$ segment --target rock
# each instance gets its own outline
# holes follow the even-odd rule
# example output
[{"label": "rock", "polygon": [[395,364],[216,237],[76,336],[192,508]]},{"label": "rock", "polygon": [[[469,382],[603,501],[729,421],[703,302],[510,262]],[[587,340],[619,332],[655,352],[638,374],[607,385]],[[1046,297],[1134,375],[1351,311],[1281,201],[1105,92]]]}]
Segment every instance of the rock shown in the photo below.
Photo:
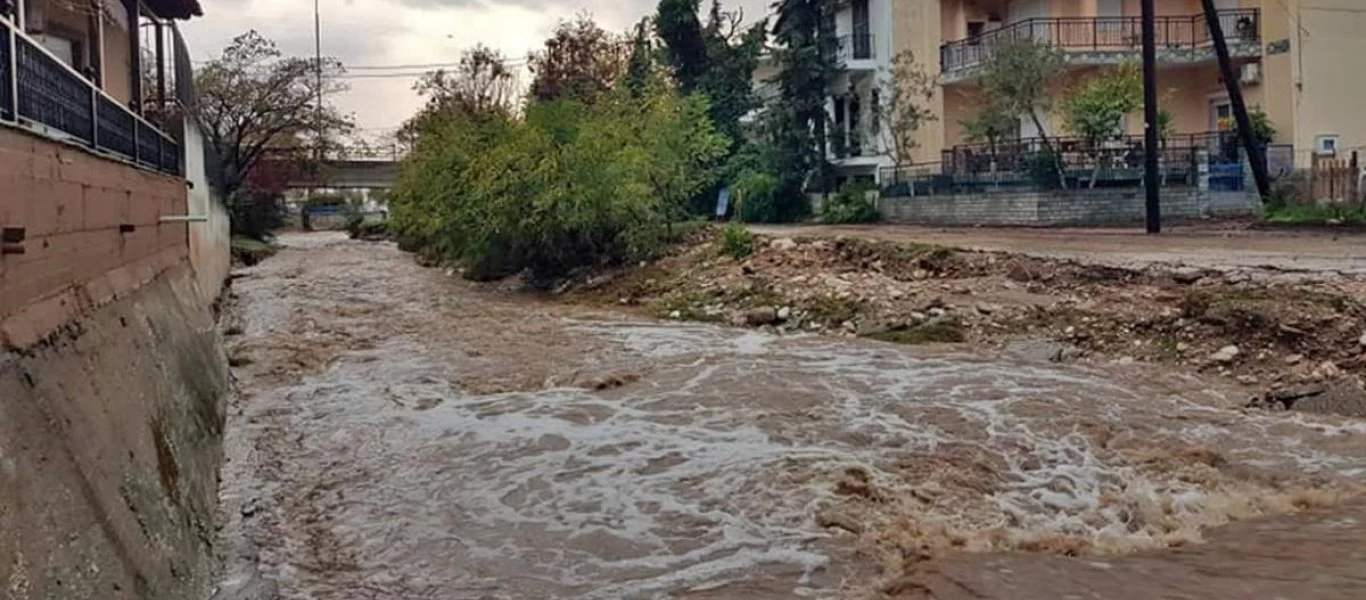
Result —
[{"label": "rock", "polygon": [[1286,365],[1295,365],[1300,363],[1305,359],[1304,355],[1300,354],[1291,354],[1293,355],[1286,356],[1283,360]]},{"label": "rock", "polygon": [[1048,340],[1017,340],[1009,343],[1004,350],[1005,354],[1026,360],[1053,362],[1069,362],[1081,356],[1081,350],[1070,344]]},{"label": "rock", "polygon": [[1257,384],[1259,380],[1255,375],[1249,375],[1240,375],[1235,378],[1238,382],[1246,385],[1250,385]]},{"label": "rock", "polygon": [[1184,342],[1178,342],[1175,347],[1178,352],[1183,353],[1189,350],[1189,344],[1183,341]]},{"label": "rock", "polygon": [[794,240],[790,238],[778,238],[771,241],[769,245],[771,249],[782,251],[792,250],[798,247],[798,243]]},{"label": "rock", "polygon": [[674,319],[681,319],[682,314],[680,310],[674,310],[669,313],[669,318]]},{"label": "rock", "polygon": [[1335,414],[1349,417],[1360,418],[1366,417],[1366,389],[1354,382],[1344,382],[1326,390],[1323,393],[1305,397],[1290,406],[1296,411],[1324,414]]},{"label": "rock", "polygon": [[935,308],[942,308],[946,306],[945,300],[941,297],[936,296],[923,305],[922,310],[927,310]]},{"label": "rock", "polygon": [[1195,283],[1205,276],[1200,270],[1193,268],[1182,268],[1172,273],[1172,279],[1178,283],[1189,285]]},{"label": "rock", "polygon": [[1114,362],[1119,365],[1130,365],[1134,363],[1135,359],[1130,356],[1122,356]]},{"label": "rock", "polygon": [[790,319],[792,315],[792,311],[791,307],[785,306],[777,310],[776,315],[777,319],[781,321],[786,321]]},{"label": "rock", "polygon": [[1213,354],[1209,357],[1211,361],[1218,363],[1231,363],[1240,353],[1240,349],[1234,345],[1228,345]]},{"label": "rock", "polygon": [[981,302],[976,304],[976,310],[983,315],[989,315],[999,311],[1001,307],[989,303]]},{"label": "rock", "polygon": [[631,304],[631,299],[627,297],[620,297],[617,302],[621,305],[627,305]]},{"label": "rock", "polygon": [[777,312],[773,307],[761,307],[747,311],[744,315],[745,324],[752,326],[760,326],[774,324],[779,320]]},{"label": "rock", "polygon": [[912,278],[916,280],[923,280],[929,278],[929,272],[923,269],[917,269],[912,272]]},{"label": "rock", "polygon": [[913,311],[908,314],[908,319],[916,323],[922,322],[928,319],[928,315],[922,312],[917,311]]},{"label": "rock", "polygon": [[933,317],[941,317],[946,316],[947,310],[941,307],[933,307],[929,309],[928,314]]},{"label": "rock", "polygon": [[857,330],[857,325],[851,320],[845,320],[841,325],[842,329],[847,330],[845,331],[853,332]]},{"label": "rock", "polygon": [[1337,226],[1342,224],[1344,222],[1340,219],[1336,218],[1330,218],[1325,221],[1325,224],[1331,226]]},{"label": "rock", "polygon": [[1366,333],[1363,333],[1361,337],[1358,340],[1358,345],[1362,347],[1366,347]]},{"label": "rock", "polygon": [[1333,361],[1325,361],[1317,366],[1311,374],[1313,378],[1323,380],[1330,379],[1334,379],[1342,375],[1342,371]]}]

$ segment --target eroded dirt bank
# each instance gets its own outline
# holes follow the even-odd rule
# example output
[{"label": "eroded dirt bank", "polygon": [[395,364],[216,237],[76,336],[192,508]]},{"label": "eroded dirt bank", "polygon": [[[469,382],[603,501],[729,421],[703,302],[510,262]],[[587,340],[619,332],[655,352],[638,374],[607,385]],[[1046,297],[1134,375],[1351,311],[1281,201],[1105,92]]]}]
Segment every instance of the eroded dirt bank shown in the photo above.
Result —
[{"label": "eroded dirt bank", "polygon": [[[240,319],[228,348],[243,394],[229,416],[222,504],[229,587],[261,573],[283,598],[833,598],[922,593],[945,597],[972,573],[989,573],[992,558],[957,551],[1018,550],[1095,559],[1152,550],[1145,566],[1207,590],[1221,582],[1169,548],[1199,544],[1227,522],[1324,506],[1345,519],[1357,517],[1341,505],[1366,479],[1366,424],[1334,416],[1243,411],[1246,398],[1236,381],[1148,364],[1063,364],[971,347],[917,348],[868,340],[654,321],[619,309],[609,283],[596,288],[614,307],[590,308],[477,286],[419,266],[391,246],[317,234],[287,238],[281,254],[245,271],[235,284]],[[1310,598],[1363,593],[1362,580],[1313,580]],[[1308,539],[1258,530],[1257,542],[1283,548],[1291,565]],[[1325,538],[1321,551],[1360,552],[1349,541]],[[1067,566],[1063,574],[1085,590],[1091,575]],[[1058,582],[1027,582],[1046,595]]]}]

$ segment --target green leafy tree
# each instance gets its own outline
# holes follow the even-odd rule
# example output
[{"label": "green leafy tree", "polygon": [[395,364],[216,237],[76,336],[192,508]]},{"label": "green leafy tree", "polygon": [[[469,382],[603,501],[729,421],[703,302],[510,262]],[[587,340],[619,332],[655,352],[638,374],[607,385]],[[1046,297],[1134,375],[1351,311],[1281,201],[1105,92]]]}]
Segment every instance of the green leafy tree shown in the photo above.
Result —
[{"label": "green leafy tree", "polygon": [[1089,187],[1094,188],[1104,161],[1105,143],[1123,135],[1124,117],[1142,106],[1143,86],[1141,72],[1137,64],[1127,63],[1104,72],[1098,77],[1082,85],[1067,96],[1062,104],[1062,111],[1066,121],[1067,128],[1081,139],[1094,164]]},{"label": "green leafy tree", "polygon": [[441,118],[462,117],[477,120],[510,116],[518,99],[516,74],[507,66],[504,56],[497,51],[481,45],[463,52],[455,69],[430,72],[422,76],[414,86],[414,90],[427,101],[416,115],[404,123],[397,133],[397,140],[409,145],[429,123]]},{"label": "green leafy tree", "polygon": [[741,118],[759,106],[753,91],[753,77],[766,36],[766,21],[742,27],[742,13],[722,11],[719,1],[713,1],[705,24],[699,16],[699,0],[660,0],[654,22],[655,31],[661,42],[664,57],[682,94],[703,93],[708,97],[711,106],[710,115],[719,131],[732,139],[737,145],[742,137]]},{"label": "green leafy tree", "polygon": [[1060,158],[1041,119],[1041,115],[1052,113],[1052,103],[1050,90],[1063,73],[1065,66],[1064,57],[1061,50],[1044,41],[1025,38],[1001,43],[982,67],[981,86],[988,102],[1009,114],[1030,120],[1038,131],[1047,155],[1052,158],[1060,183],[1066,182]]},{"label": "green leafy tree", "polygon": [[873,111],[875,127],[898,168],[910,164],[913,150],[918,147],[917,134],[924,123],[934,121],[938,118],[929,105],[938,88],[936,79],[914,57],[910,51],[904,51],[892,59],[890,71],[880,77],[881,88],[889,90],[887,97],[874,104]]},{"label": "green leafy tree", "polygon": [[986,143],[991,161],[991,169],[993,180],[996,176],[998,167],[999,146],[1002,141],[1017,137],[1019,130],[1019,122],[1017,117],[1004,110],[996,103],[988,100],[976,114],[960,123],[965,129],[965,137],[969,142]]},{"label": "green leafy tree", "polygon": [[837,45],[834,24],[839,2],[835,0],[779,0],[775,6],[777,14],[773,32],[778,45],[772,53],[779,69],[773,81],[779,90],[779,98],[766,113],[775,150],[775,161],[780,180],[778,218],[785,220],[799,218],[810,211],[805,195],[810,180],[815,179],[821,192],[828,191],[834,171],[826,157],[830,118],[825,106],[830,87],[838,74]]}]

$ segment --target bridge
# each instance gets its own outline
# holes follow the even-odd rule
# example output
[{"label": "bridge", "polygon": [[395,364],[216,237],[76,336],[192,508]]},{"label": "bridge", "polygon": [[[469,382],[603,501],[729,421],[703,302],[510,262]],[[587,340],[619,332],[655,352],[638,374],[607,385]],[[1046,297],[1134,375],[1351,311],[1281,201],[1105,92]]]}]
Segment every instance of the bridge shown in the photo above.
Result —
[{"label": "bridge", "polygon": [[396,147],[380,148],[358,148],[348,147],[327,151],[316,169],[295,169],[285,183],[288,189],[314,189],[319,188],[383,190],[392,188],[396,182],[399,170],[399,163],[407,153]]}]

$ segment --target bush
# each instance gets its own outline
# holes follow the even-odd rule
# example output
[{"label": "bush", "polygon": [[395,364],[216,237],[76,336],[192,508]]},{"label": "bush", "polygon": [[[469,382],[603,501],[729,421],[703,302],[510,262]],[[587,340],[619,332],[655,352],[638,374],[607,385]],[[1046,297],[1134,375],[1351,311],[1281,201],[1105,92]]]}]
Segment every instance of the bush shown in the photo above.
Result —
[{"label": "bush", "polygon": [[263,241],[269,239],[273,231],[281,227],[285,221],[285,208],[283,199],[280,195],[246,189],[242,189],[232,194],[226,202],[232,235]]},{"label": "bush", "polygon": [[861,185],[851,185],[845,187],[837,194],[828,198],[820,206],[820,216],[823,222],[830,224],[852,224],[876,222],[880,219],[880,215],[874,202],[868,199],[868,194],[873,188]]},{"label": "bush", "polygon": [[256,264],[276,253],[278,249],[274,244],[243,236],[233,236],[230,241],[230,248],[233,261],[249,266]]},{"label": "bush", "polygon": [[465,265],[466,277],[486,279],[527,271],[533,283],[546,284],[581,267],[638,260],[654,255],[666,241],[670,223],[681,218],[689,201],[715,181],[715,168],[729,146],[728,140],[717,133],[707,115],[708,104],[703,96],[679,97],[660,90],[638,95],[618,94],[598,99],[592,105],[563,101],[531,105],[524,120],[502,115],[480,119],[458,116],[427,120],[390,196],[390,230],[403,247]]},{"label": "bush", "polygon": [[1043,149],[1029,154],[1026,160],[1027,173],[1030,181],[1043,190],[1051,190],[1060,189],[1063,183],[1060,177],[1061,158],[1055,151],[1048,149]]},{"label": "bush", "polygon": [[739,176],[735,182],[733,192],[736,199],[736,214],[742,222],[778,222],[779,211],[776,195],[779,183],[777,178],[767,173],[752,171],[746,171]]},{"label": "bush", "polygon": [[1313,204],[1313,187],[1311,177],[1308,171],[1299,170],[1281,176],[1272,181],[1267,197],[1262,200],[1270,213],[1286,207]]},{"label": "bush", "polygon": [[1344,225],[1361,225],[1366,224],[1366,209],[1356,204],[1328,204],[1323,206],[1307,205],[1287,205],[1267,208],[1263,216],[1264,220],[1271,223],[1311,225],[1324,225],[1329,224]]},{"label": "bush", "polygon": [[739,223],[730,223],[723,230],[721,236],[721,252],[737,259],[743,258],[752,254],[754,249],[753,242],[753,237],[750,231]]}]

